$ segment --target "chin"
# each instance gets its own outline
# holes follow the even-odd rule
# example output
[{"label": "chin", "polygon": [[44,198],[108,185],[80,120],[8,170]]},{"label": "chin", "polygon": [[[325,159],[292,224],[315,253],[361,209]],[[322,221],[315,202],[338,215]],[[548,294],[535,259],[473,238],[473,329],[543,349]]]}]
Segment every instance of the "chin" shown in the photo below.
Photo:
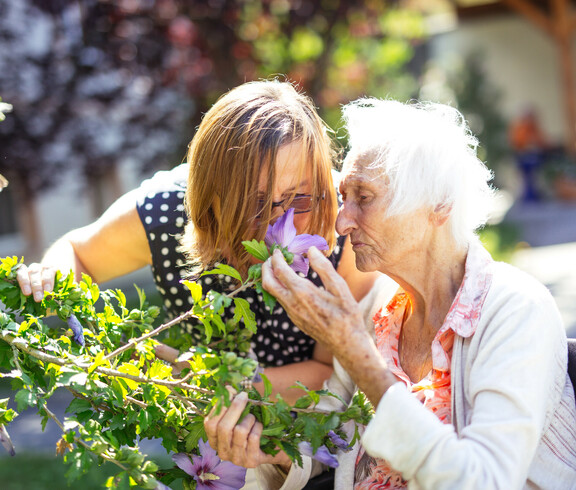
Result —
[{"label": "chin", "polygon": [[359,271],[364,272],[372,272],[378,270],[377,266],[373,263],[356,255],[355,261],[356,267]]}]

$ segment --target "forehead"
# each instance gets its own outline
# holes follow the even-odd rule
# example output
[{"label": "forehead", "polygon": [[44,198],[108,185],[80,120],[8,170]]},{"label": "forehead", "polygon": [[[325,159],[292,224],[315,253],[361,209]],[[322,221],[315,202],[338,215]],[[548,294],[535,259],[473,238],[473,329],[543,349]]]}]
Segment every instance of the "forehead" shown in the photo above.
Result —
[{"label": "forehead", "polygon": [[374,153],[366,152],[368,153],[350,153],[346,158],[342,170],[342,185],[357,185],[380,181],[385,178],[382,173],[382,170],[378,168],[370,168],[376,157]]},{"label": "forehead", "polygon": [[[309,179],[311,170],[310,169],[308,152],[303,142],[298,141],[283,145],[278,149],[275,162],[276,181],[273,186],[283,191],[289,189],[296,187],[304,180]],[[266,190],[268,182],[268,169],[265,165],[260,175],[258,190],[262,192]]]}]

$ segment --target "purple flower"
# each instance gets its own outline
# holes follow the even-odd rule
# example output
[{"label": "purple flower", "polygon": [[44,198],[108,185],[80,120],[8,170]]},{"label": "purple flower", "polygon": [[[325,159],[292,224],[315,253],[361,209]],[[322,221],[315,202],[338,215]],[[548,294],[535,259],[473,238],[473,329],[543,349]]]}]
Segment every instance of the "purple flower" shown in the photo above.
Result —
[{"label": "purple flower", "polygon": [[331,441],[337,448],[346,452],[350,451],[352,449],[351,448],[348,443],[332,430],[330,430],[328,434],[329,437]]},{"label": "purple flower", "polygon": [[73,333],[73,340],[84,348],[85,344],[83,333],[83,328],[82,326],[74,314],[71,314],[67,319],[68,326],[69,326]]},{"label": "purple flower", "polygon": [[311,457],[316,460],[332,468],[337,468],[339,465],[338,461],[335,455],[330,452],[326,446],[321,446],[317,449],[316,453],[313,453],[313,449],[310,443],[305,441],[303,441],[298,444],[298,448],[301,454],[305,456]]},{"label": "purple flower", "polygon": [[217,456],[216,452],[209,444],[200,439],[199,444],[200,456],[192,455],[192,462],[189,456],[183,453],[175,454],[171,457],[178,467],[196,480],[197,483],[196,490],[236,490],[244,486],[245,482],[246,469],[235,465],[231,462],[223,461]]},{"label": "purple flower", "polygon": [[326,240],[322,237],[318,235],[303,234],[297,235],[295,227],[293,223],[294,215],[294,209],[290,208],[287,212],[276,221],[273,225],[269,225],[265,239],[265,243],[269,247],[275,244],[287,249],[293,256],[293,261],[290,267],[297,272],[302,272],[305,276],[309,271],[308,259],[303,256],[312,245],[321,250],[328,250],[328,246]]}]

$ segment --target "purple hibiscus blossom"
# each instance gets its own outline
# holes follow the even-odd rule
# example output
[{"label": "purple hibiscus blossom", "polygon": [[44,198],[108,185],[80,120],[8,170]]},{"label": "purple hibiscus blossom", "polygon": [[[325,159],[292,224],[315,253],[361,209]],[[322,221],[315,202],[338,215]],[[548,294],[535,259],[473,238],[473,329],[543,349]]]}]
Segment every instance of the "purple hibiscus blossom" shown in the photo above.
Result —
[{"label": "purple hibiscus blossom", "polygon": [[199,444],[200,456],[192,455],[192,461],[187,454],[181,453],[174,454],[172,458],[178,467],[196,480],[197,483],[196,490],[236,490],[244,486],[245,482],[246,469],[235,465],[231,462],[223,461],[219,458],[216,452],[209,444],[200,439]]},{"label": "purple hibiscus blossom", "polygon": [[83,333],[83,328],[78,320],[75,315],[71,314],[67,319],[68,326],[69,326],[73,333],[73,340],[84,348],[85,344]]},{"label": "purple hibiscus blossom", "polygon": [[325,239],[318,235],[302,234],[298,236],[293,222],[294,218],[294,209],[291,208],[272,225],[269,224],[265,238],[265,243],[269,248],[273,245],[277,244],[286,249],[293,255],[293,261],[290,266],[294,271],[303,273],[305,276],[309,271],[308,259],[303,256],[312,245],[321,250],[328,250],[328,245]]},{"label": "purple hibiscus blossom", "polygon": [[314,454],[313,449],[310,443],[305,441],[303,441],[298,444],[298,449],[302,455],[310,457],[332,468],[337,468],[339,465],[336,455],[331,453],[326,446],[320,446]]}]

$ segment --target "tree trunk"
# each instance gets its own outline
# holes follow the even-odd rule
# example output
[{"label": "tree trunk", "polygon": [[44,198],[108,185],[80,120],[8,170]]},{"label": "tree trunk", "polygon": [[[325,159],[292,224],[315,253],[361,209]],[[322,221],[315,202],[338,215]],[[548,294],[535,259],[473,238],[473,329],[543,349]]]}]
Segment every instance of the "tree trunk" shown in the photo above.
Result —
[{"label": "tree trunk", "polygon": [[[24,248],[23,252],[24,258],[24,262],[28,264],[40,260],[43,249],[43,241],[38,212],[38,200],[36,194],[25,190],[23,186],[15,182],[17,188],[14,194],[16,198],[16,212],[18,227],[24,240]],[[11,181],[10,185],[14,184]]]},{"label": "tree trunk", "polygon": [[90,185],[90,190],[92,214],[94,218],[98,218],[109,206],[113,202],[123,194],[123,187],[118,166],[115,164],[105,170],[102,174],[89,177],[88,181]]}]

